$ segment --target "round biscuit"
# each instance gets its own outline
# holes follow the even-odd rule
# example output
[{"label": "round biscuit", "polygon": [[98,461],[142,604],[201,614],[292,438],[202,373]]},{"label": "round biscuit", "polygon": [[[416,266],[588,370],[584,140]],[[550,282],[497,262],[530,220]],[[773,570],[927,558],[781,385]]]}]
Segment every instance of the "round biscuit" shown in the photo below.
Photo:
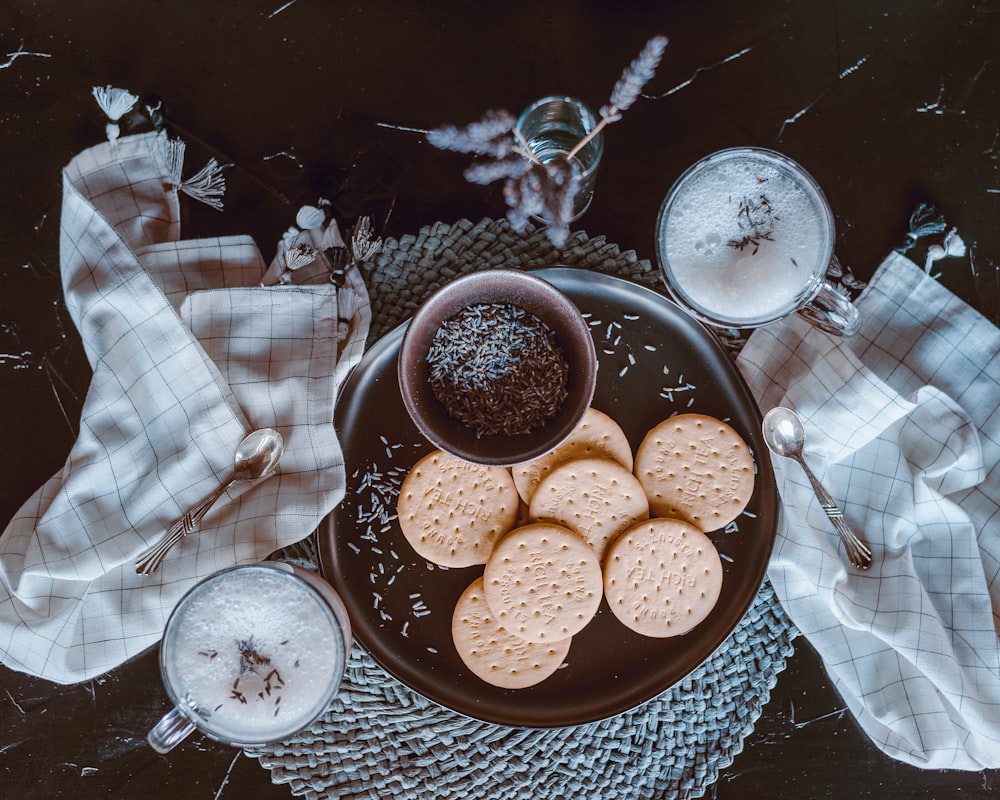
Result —
[{"label": "round biscuit", "polygon": [[555,672],[566,658],[572,641],[571,637],[541,644],[528,642],[512,634],[498,621],[486,602],[483,577],[479,577],[464,591],[457,604],[452,619],[452,636],[458,654],[470,671],[489,684],[506,689],[520,689],[537,684]]},{"label": "round biscuit", "polygon": [[524,501],[529,502],[539,482],[553,469],[561,463],[578,458],[603,457],[612,459],[631,471],[633,467],[633,456],[631,446],[624,432],[615,420],[605,413],[590,406],[575,430],[565,441],[552,450],[533,460],[513,468],[512,473],[517,490]]},{"label": "round biscuit", "polygon": [[729,424],[710,416],[692,413],[673,416],[656,425],[647,433],[636,452],[634,471],[647,496],[652,516],[678,517],[705,531],[717,530],[732,522],[746,507],[752,496],[755,480],[753,459],[747,444]]},{"label": "round biscuit", "polygon": [[649,505],[643,488],[633,473],[617,462],[603,458],[587,458],[568,461],[558,465],[544,476],[533,494],[529,508],[529,520],[537,522],[549,522],[564,526],[583,536],[593,548],[599,560],[603,560],[608,544],[623,531],[635,523],[649,517]]},{"label": "round biscuit", "polygon": [[602,578],[600,564],[592,548],[582,537],[564,527],[547,523],[533,523],[513,530],[496,544],[484,570],[486,599],[498,622],[513,634],[529,642],[544,643],[561,640],[574,635],[584,628],[598,610],[602,595]]},{"label": "round biscuit", "polygon": [[604,569],[604,590],[611,612],[627,627],[645,636],[663,638],[686,633],[705,619],[717,603],[721,590],[723,576],[721,560],[713,543],[701,530],[679,519],[654,518],[637,524],[622,534],[610,547]]},{"label": "round biscuit", "polygon": [[509,469],[471,464],[436,450],[423,457],[411,469],[403,481],[397,503],[398,521],[405,538],[420,556],[438,565],[449,567],[463,567],[486,563],[494,544],[499,537],[513,528],[518,512],[519,500]]}]

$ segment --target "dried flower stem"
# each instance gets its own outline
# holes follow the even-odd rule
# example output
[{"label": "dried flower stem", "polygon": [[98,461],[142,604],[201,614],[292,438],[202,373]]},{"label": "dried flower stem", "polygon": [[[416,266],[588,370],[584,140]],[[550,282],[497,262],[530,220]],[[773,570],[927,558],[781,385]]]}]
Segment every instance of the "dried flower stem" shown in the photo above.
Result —
[{"label": "dried flower stem", "polygon": [[568,153],[567,158],[571,159],[578,153],[609,124],[619,120],[623,111],[627,110],[638,97],[645,84],[653,77],[668,43],[667,37],[660,35],[649,40],[640,53],[625,70],[613,89],[609,104],[600,109],[600,119],[591,131]]},{"label": "dried flower stem", "polygon": [[609,119],[602,117],[590,132],[573,147],[566,156],[567,160],[571,160],[591,141],[609,124]]},{"label": "dried flower stem", "polygon": [[519,147],[518,150],[524,157],[530,160],[534,163],[540,165],[542,164],[541,160],[533,153],[528,142],[524,137],[523,133],[515,126],[513,129],[513,133],[518,142]]},{"label": "dried flower stem", "polygon": [[608,103],[599,110],[600,118],[592,130],[565,155],[544,163],[532,150],[512,115],[503,109],[489,111],[478,121],[461,128],[449,124],[427,132],[427,141],[437,148],[474,154],[479,157],[463,174],[468,181],[483,185],[503,180],[508,219],[516,232],[524,230],[532,216],[546,219],[549,240],[559,248],[567,241],[574,200],[580,184],[580,174],[573,166],[572,159],[609,124],[620,119],[622,114],[640,95],[645,84],[653,77],[667,44],[666,36],[655,36],[647,42],[640,54],[628,65],[615,85]]}]

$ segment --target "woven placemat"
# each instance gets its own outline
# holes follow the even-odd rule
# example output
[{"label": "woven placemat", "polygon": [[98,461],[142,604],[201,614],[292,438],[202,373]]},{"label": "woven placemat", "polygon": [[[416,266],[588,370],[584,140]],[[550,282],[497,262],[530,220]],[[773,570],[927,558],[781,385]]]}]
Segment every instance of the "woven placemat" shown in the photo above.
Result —
[{"label": "woven placemat", "polygon": [[[250,752],[271,772],[274,783],[288,783],[293,794],[313,798],[422,800],[436,798],[499,800],[565,798],[698,798],[740,751],[792,650],[796,632],[766,580],[748,612],[726,642],[686,679],[638,708],[602,721],[567,728],[537,729],[512,728],[474,720],[433,703],[391,677],[355,644],[341,689],[331,708],[311,727],[283,743]],[[388,240],[365,267],[373,314],[371,342],[408,317],[431,291],[457,275],[479,268],[566,266],[594,269],[658,289],[659,279],[648,262],[599,238],[576,232],[562,249],[555,249],[540,228],[517,234],[504,220],[460,221],[453,224],[436,223],[411,236]]]}]

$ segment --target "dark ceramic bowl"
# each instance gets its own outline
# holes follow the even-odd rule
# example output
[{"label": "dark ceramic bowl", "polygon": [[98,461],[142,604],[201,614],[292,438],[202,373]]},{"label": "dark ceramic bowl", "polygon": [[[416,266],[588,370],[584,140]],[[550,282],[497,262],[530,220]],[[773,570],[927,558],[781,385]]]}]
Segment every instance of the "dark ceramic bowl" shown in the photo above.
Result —
[{"label": "dark ceramic bowl", "polygon": [[[493,466],[512,466],[530,461],[562,443],[577,426],[592,401],[596,383],[597,365],[594,343],[588,327],[576,306],[560,291],[543,279],[518,270],[490,269],[465,275],[448,283],[431,295],[415,313],[404,334],[399,352],[398,377],[403,403],[417,428],[434,446],[458,458],[474,463]],[[552,330],[568,364],[567,395],[558,412],[543,425],[529,432],[512,435],[494,434],[478,436],[475,430],[451,416],[430,385],[427,356],[432,341],[441,324],[470,305],[504,303],[517,306],[534,315]]]}]

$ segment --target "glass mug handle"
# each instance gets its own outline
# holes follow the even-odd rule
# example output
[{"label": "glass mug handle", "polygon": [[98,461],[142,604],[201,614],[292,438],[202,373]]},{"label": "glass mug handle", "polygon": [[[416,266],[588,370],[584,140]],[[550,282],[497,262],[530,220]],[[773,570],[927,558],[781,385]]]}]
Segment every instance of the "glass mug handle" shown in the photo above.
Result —
[{"label": "glass mug handle", "polygon": [[[797,312],[802,317],[815,326],[833,335],[849,336],[854,335],[859,330],[861,323],[861,316],[856,306],[826,279],[822,284],[818,293],[812,300]],[[830,265],[840,267],[834,255]]]},{"label": "glass mug handle", "polygon": [[147,735],[147,740],[153,749],[162,754],[167,753],[179,744],[196,729],[196,725],[178,709],[174,707],[157,722]]}]

